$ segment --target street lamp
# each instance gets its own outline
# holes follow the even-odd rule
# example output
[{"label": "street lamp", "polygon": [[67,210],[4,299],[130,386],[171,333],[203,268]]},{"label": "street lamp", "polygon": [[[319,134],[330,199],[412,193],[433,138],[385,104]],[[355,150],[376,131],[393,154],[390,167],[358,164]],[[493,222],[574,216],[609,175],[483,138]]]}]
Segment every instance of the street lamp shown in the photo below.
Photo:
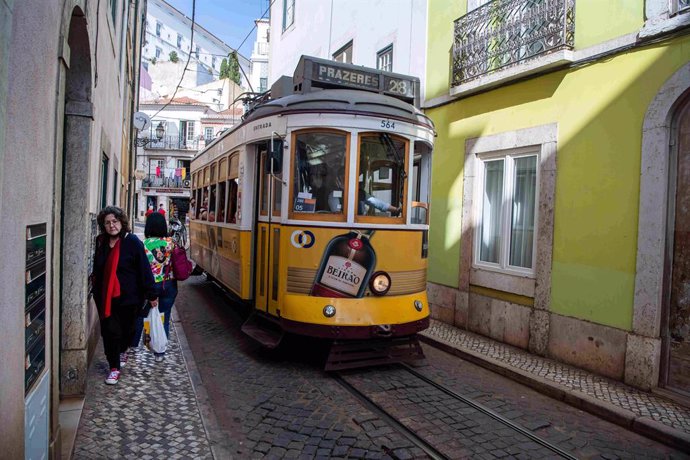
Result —
[{"label": "street lamp", "polygon": [[148,145],[150,142],[159,141],[162,139],[165,133],[165,128],[160,121],[155,130],[156,139],[144,138],[136,138],[136,145],[144,147]]}]

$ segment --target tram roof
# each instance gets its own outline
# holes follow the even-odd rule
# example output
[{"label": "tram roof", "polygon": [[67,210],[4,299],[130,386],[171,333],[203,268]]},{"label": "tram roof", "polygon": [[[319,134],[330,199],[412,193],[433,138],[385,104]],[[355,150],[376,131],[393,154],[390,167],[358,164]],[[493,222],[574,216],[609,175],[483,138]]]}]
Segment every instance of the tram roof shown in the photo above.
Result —
[{"label": "tram roof", "polygon": [[254,109],[245,119],[244,123],[261,118],[280,114],[301,113],[322,113],[327,112],[356,114],[398,119],[409,122],[428,126],[433,129],[433,122],[420,110],[408,103],[390,96],[358,90],[342,89],[322,89],[303,94],[292,94],[258,105]]}]

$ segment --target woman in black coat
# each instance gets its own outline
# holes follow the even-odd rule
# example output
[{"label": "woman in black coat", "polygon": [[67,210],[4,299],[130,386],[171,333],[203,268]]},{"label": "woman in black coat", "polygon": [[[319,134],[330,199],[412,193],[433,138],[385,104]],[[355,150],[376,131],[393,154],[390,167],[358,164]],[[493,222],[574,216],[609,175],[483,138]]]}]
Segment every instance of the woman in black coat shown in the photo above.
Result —
[{"label": "woman in black coat", "polygon": [[154,279],[145,253],[143,244],[130,230],[128,218],[122,209],[109,205],[101,211],[97,217],[100,233],[97,239],[94,257],[94,276],[93,289],[94,299],[98,309],[105,354],[108,361],[110,370],[104,383],[114,385],[119,381],[121,368],[127,361],[127,351],[133,335],[137,313],[146,300],[150,301],[153,307],[158,305],[158,299],[154,289]]}]

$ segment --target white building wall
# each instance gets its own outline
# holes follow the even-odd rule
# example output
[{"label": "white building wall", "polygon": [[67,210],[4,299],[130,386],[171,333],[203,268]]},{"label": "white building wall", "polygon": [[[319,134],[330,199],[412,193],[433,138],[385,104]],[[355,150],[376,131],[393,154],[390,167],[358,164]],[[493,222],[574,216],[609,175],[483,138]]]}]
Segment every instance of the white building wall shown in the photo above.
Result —
[{"label": "white building wall", "polygon": [[356,0],[331,2],[319,0],[294,0],[294,23],[283,30],[284,0],[273,2],[271,7],[270,36],[269,86],[283,75],[292,76],[301,55],[308,55],[332,60],[334,53],[352,40],[353,44],[353,64],[376,68],[378,52],[389,45],[393,44],[393,72],[420,77],[423,95],[426,43],[426,22],[427,0]]},{"label": "white building wall", "polygon": [[[204,145],[200,140],[203,135],[200,121],[207,111],[207,107],[195,105],[170,105],[158,113],[163,104],[142,104],[139,109],[151,118],[151,132],[145,133],[140,133],[139,137],[148,137],[155,140],[155,130],[159,123],[163,122],[165,129],[163,144],[153,143],[146,147],[138,147],[136,170],[147,177],[155,172],[154,160],[164,160],[160,180],[156,180],[153,184],[140,179],[136,180],[137,202],[135,220],[144,221],[149,197],[154,201],[158,210],[158,205],[163,204],[164,210],[169,211],[173,198],[188,199],[192,196],[189,188],[181,188],[179,183],[171,184],[171,182],[163,179],[170,179],[171,174],[178,166],[178,160],[185,160],[190,162],[197,152],[200,146]],[[184,135],[180,131],[182,120],[193,124],[194,137],[183,145],[174,143]],[[151,148],[153,146],[166,148]]]},{"label": "white building wall", "polygon": [[260,19],[255,21],[257,32],[257,37],[253,47],[251,58],[251,69],[250,78],[251,88],[256,92],[261,92],[268,89],[268,83],[269,39],[269,19]]},{"label": "white building wall", "polygon": [[[160,0],[149,0],[147,8],[145,43],[142,53],[143,63],[146,68],[150,69],[151,61],[156,55],[156,48],[160,49],[160,55],[155,61],[168,61],[170,52],[175,50],[181,62],[185,63],[189,53],[192,52],[192,59],[212,71],[212,80],[218,78],[222,60],[234,49],[197,24],[193,37],[194,43],[191,43],[191,19],[164,1]],[[240,64],[247,74],[249,67],[249,61],[246,57],[238,55]],[[197,85],[207,83],[210,79],[197,81]],[[157,23],[160,23],[160,35],[157,34]],[[182,37],[178,47],[178,35]],[[198,45],[199,53],[197,58],[196,51]]]},{"label": "white building wall", "polygon": [[[59,457],[58,405],[62,395],[83,393],[88,363],[88,341],[96,333],[97,315],[87,299],[87,264],[91,253],[89,217],[98,212],[100,205],[100,160],[103,152],[110,158],[107,176],[108,198],[112,199],[114,170],[121,179],[122,151],[127,152],[127,115],[122,111],[130,109],[129,91],[124,90],[127,53],[121,54],[121,45],[128,42],[123,37],[123,14],[127,9],[118,8],[114,22],[109,9],[83,0],[0,0],[0,41],[3,45],[0,62],[0,189],[2,216],[0,220],[0,251],[3,263],[0,269],[0,328],[3,344],[0,350],[0,412],[3,418],[0,428],[1,458]],[[25,451],[25,437],[31,436],[31,431],[24,428],[34,422],[25,413],[25,310],[27,226],[46,223],[45,270],[45,366],[38,379],[48,378],[47,418],[47,426],[49,437],[33,438],[28,444],[34,451]],[[77,44],[71,48],[68,39],[70,23],[79,25]],[[63,192],[68,198],[67,188],[80,191],[80,200],[61,200]],[[74,87],[91,88],[87,99],[72,97],[79,91]],[[68,76],[78,74],[84,77],[72,81],[72,94],[67,94]],[[27,127],[40,127],[41,136],[27,136]],[[57,307],[61,294],[76,302],[63,302],[61,309]],[[69,164],[67,157],[83,160],[80,165]],[[27,396],[35,395],[38,390],[34,385]],[[130,6],[130,2],[117,2],[121,6]],[[61,293],[58,287],[62,280],[65,284]],[[78,238],[69,239],[68,234],[77,234]],[[79,47],[88,49],[83,55]]]}]

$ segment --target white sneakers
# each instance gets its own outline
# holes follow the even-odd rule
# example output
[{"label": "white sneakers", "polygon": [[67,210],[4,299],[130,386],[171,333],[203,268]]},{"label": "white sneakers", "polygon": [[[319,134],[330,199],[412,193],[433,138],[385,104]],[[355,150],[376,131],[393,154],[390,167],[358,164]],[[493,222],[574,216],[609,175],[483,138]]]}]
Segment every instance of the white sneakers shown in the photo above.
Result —
[{"label": "white sneakers", "polygon": [[107,378],[105,379],[105,383],[109,385],[114,385],[118,383],[120,376],[120,370],[113,368],[112,368],[109,373]]}]

